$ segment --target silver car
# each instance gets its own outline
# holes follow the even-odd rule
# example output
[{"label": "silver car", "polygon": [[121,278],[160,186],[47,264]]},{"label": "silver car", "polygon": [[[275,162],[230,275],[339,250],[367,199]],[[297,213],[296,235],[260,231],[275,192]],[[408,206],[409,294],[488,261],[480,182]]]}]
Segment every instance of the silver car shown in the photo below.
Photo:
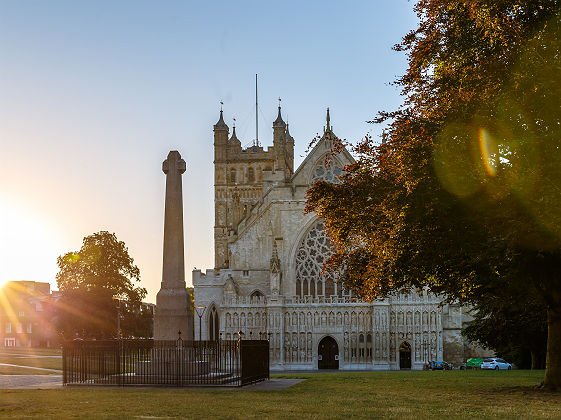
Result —
[{"label": "silver car", "polygon": [[504,360],[505,359],[497,358],[485,358],[482,363],[480,367],[481,369],[504,370],[510,370],[512,369],[512,365]]}]

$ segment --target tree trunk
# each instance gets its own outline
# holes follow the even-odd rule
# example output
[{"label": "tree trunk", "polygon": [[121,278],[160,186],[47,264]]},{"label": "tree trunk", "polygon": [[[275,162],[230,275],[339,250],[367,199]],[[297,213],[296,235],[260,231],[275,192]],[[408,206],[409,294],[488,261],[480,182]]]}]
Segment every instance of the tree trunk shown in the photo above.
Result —
[{"label": "tree trunk", "polygon": [[533,370],[537,369],[537,356],[535,351],[531,350],[530,352],[531,360],[531,370]]},{"label": "tree trunk", "polygon": [[558,306],[554,308],[548,308],[548,333],[546,359],[546,369],[543,383],[543,387],[553,389],[561,389],[561,308]]}]

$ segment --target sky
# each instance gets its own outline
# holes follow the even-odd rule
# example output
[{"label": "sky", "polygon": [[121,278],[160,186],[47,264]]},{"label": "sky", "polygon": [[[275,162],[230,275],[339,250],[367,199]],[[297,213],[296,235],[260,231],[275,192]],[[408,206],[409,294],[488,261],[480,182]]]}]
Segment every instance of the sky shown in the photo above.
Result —
[{"label": "sky", "polygon": [[259,140],[264,147],[272,145],[272,127],[280,97],[283,116],[295,140],[295,167],[302,161],[309,143],[324,127],[327,106],[336,135],[355,143],[368,134],[378,136],[382,128],[368,123],[378,111],[395,109],[401,102],[399,88],[390,84],[406,70],[407,56],[391,49],[418,21],[408,0],[251,2],[247,1],[85,1],[0,0],[0,283],[10,280],[48,281],[56,290],[57,256],[80,249],[83,237],[102,230],[113,232],[124,241],[141,272],[141,285],[148,290],[147,301],[154,302],[161,283],[165,178],[160,166],[170,150],[178,150],[188,165],[183,178],[186,283],[190,286],[192,268],[213,268],[213,125],[218,119],[222,100],[225,122],[231,127],[235,117],[237,137],[247,146],[255,137],[255,74],[259,74]]}]

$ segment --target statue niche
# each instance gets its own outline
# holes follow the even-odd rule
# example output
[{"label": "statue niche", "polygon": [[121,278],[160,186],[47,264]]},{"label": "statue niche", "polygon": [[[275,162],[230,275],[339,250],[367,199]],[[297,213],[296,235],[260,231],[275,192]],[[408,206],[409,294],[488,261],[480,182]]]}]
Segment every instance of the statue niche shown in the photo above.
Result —
[{"label": "statue niche", "polygon": [[272,295],[278,296],[280,292],[281,280],[282,275],[280,261],[278,254],[276,242],[277,241],[273,240],[273,247],[272,256],[270,260],[270,286]]},{"label": "statue niche", "polygon": [[238,289],[237,285],[235,281],[229,273],[228,276],[224,285],[224,296],[229,299],[233,299],[237,297],[238,295]]}]

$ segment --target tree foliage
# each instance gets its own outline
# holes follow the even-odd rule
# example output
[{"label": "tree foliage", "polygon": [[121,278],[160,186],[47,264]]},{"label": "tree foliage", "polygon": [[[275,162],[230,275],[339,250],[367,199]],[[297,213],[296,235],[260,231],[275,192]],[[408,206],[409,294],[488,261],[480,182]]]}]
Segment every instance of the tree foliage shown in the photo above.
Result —
[{"label": "tree foliage", "polygon": [[498,355],[512,361],[520,368],[544,369],[545,365],[545,355],[547,339],[547,312],[542,300],[533,296],[523,295],[511,296],[489,297],[480,301],[474,308],[476,312],[475,319],[466,327],[462,330],[462,334],[473,342],[477,342],[486,347],[494,349]]},{"label": "tree foliage", "polygon": [[[309,192],[308,210],[315,210],[323,219],[336,251],[329,263],[332,268],[346,267],[346,283],[368,299],[404,287],[428,285],[434,293],[446,293],[449,298],[476,304],[492,296],[509,296],[518,293],[536,295],[548,310],[550,348],[561,353],[561,196],[561,130],[560,1],[499,0],[495,1],[421,0],[415,6],[420,21],[418,29],[409,32],[395,49],[407,52],[409,69],[396,83],[402,90],[405,102],[397,111],[381,113],[375,122],[388,121],[388,128],[381,146],[368,137],[355,148],[360,158],[348,168],[341,184],[317,183]],[[549,350],[545,385],[561,387],[561,359]]]},{"label": "tree foliage", "polygon": [[82,248],[77,252],[69,252],[57,259],[59,270],[56,276],[59,289],[62,294],[59,304],[59,328],[65,337],[71,337],[76,334],[89,337],[109,337],[117,335],[117,300],[123,301],[122,310],[124,332],[133,335],[137,327],[142,331],[146,330],[146,326],[141,325],[149,315],[140,312],[140,303],[146,295],[146,289],[134,285],[140,281],[140,273],[123,241],[118,241],[115,235],[104,230],[84,238]]}]

